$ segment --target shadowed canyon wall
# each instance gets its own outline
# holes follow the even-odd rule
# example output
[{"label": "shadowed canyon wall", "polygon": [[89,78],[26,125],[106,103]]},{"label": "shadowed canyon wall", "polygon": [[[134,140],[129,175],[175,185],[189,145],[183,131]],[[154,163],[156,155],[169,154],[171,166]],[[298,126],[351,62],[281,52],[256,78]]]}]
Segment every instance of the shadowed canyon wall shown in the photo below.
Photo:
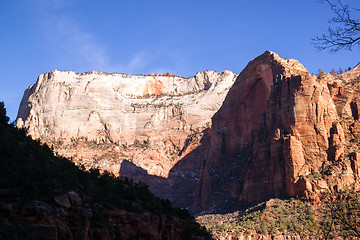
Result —
[{"label": "shadowed canyon wall", "polygon": [[221,208],[229,209],[241,207],[251,203],[263,201],[273,197],[285,197],[304,196],[316,202],[318,194],[328,191],[335,191],[352,186],[358,187],[359,153],[357,138],[358,126],[359,84],[360,66],[355,67],[352,71],[336,76],[325,74],[313,76],[296,60],[281,59],[276,53],[267,52],[251,61],[238,77],[228,94],[222,106],[212,119],[210,150],[202,165],[201,175],[196,194],[199,205],[205,210],[211,210],[214,206],[216,212]]},{"label": "shadowed canyon wall", "polygon": [[324,191],[335,191],[352,186],[356,187],[359,179],[359,155],[358,140],[360,136],[359,107],[359,65],[348,72],[335,76],[328,74],[313,76],[297,60],[280,58],[277,54],[268,51],[250,62],[238,76],[228,71],[218,73],[207,71],[188,79],[172,76],[137,76],[97,73],[77,74],[73,72],[54,71],[40,76],[36,84],[26,91],[19,110],[17,126],[25,128],[30,135],[52,145],[59,154],[74,157],[74,161],[87,167],[97,167],[147,182],[156,195],[168,198],[178,206],[193,207],[194,213],[228,211],[274,197],[304,196],[313,201],[317,201],[317,196]]},{"label": "shadowed canyon wall", "polygon": [[[151,190],[160,196],[179,203],[178,206],[188,206],[193,204],[193,193],[200,174],[200,165],[202,157],[190,160],[187,155],[197,148],[203,135],[204,129],[210,127],[211,117],[220,107],[228,91],[236,79],[237,75],[229,71],[224,71],[220,73],[209,71],[201,72],[190,78],[183,78],[169,74],[163,75],[154,74],[145,76],[140,75],[108,74],[97,72],[80,73],[59,71],[56,70],[39,76],[37,82],[26,90],[19,109],[17,127],[24,128],[34,138],[50,144],[58,154],[71,158],[78,164],[84,165],[87,169],[92,168],[98,168],[112,172],[116,175],[128,176],[138,180],[146,181],[149,185]],[[178,186],[179,194],[168,191],[168,187]],[[178,181],[187,181],[188,186],[179,185]],[[142,174],[134,171],[139,168],[143,169]],[[124,161],[126,166],[121,166]],[[175,171],[180,166],[181,170]],[[178,199],[184,199],[184,203]]]}]

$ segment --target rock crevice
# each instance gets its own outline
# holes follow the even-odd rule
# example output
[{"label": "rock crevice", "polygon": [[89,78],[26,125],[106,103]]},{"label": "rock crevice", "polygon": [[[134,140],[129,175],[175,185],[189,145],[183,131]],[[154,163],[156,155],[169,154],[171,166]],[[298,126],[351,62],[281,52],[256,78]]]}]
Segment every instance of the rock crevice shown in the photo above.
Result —
[{"label": "rock crevice", "polygon": [[[250,62],[240,74],[227,96],[222,106],[212,119],[211,140],[208,156],[203,160],[200,181],[197,187],[196,202],[204,211],[227,211],[275,197],[288,197],[303,196],[315,201],[321,192],[339,190],[353,186],[358,187],[357,160],[348,160],[356,158],[358,150],[356,134],[358,123],[357,96],[360,90],[358,78],[360,72],[355,69],[347,73],[336,76],[325,74],[313,77],[298,61],[281,59],[277,54],[268,51]],[[217,173],[219,177],[214,177],[212,170]]]},{"label": "rock crevice", "polygon": [[238,76],[229,71],[219,72],[205,71],[187,79],[171,75],[136,76],[121,74],[107,74],[96,72],[82,74],[56,71],[41,75],[36,84],[26,90],[19,110],[17,126],[25,128],[30,135],[54,146],[58,153],[67,156],[73,156],[78,163],[107,170],[147,182],[156,195],[170,199],[179,207],[193,207],[194,212],[228,211],[276,197],[304,196],[313,201],[317,201],[317,196],[326,191],[337,191],[351,186],[358,187],[359,177],[359,153],[360,123],[359,118],[360,68],[356,67],[350,71],[336,76],[324,73],[314,77],[297,60],[280,58],[277,54],[268,51],[250,62]]}]

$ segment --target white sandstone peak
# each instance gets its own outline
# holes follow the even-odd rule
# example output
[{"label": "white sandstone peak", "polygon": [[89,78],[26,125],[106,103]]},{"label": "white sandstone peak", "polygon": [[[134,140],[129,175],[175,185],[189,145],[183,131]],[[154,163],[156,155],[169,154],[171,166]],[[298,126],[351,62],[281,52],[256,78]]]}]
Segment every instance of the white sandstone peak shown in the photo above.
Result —
[{"label": "white sandstone peak", "polygon": [[[193,133],[197,129],[203,129],[208,126],[212,116],[220,107],[228,91],[233,84],[237,75],[228,70],[220,73],[212,71],[199,72],[194,77],[184,78],[169,74],[161,75],[156,74],[146,75],[130,75],[115,73],[109,74],[95,71],[84,73],[76,73],[72,71],[64,71],[55,70],[40,75],[36,83],[25,91],[18,113],[17,126],[27,129],[28,133],[34,138],[39,139],[50,144],[56,142],[69,142],[73,139],[84,139],[88,141],[113,143],[117,146],[133,144],[135,140],[142,141],[151,141],[150,149],[154,150],[155,157],[149,154],[137,158],[137,165],[141,166],[152,174],[165,176],[175,162],[167,161],[176,149],[181,149],[188,135]],[[150,163],[155,159],[166,162],[159,165]],[[82,155],[75,149],[64,152],[75,151],[74,155]],[[112,164],[120,165],[118,161]]]}]

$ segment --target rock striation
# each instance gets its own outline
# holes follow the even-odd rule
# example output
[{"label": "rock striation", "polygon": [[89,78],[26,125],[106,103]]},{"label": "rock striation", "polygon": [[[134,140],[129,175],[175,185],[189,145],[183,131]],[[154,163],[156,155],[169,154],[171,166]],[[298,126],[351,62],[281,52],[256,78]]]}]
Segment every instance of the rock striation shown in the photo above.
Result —
[{"label": "rock striation", "polygon": [[280,58],[277,54],[268,51],[250,62],[240,74],[227,96],[222,106],[212,119],[210,151],[202,164],[201,175],[197,190],[197,203],[205,210],[243,207],[249,204],[266,200],[273,197],[287,197],[304,196],[311,200],[316,201],[318,195],[328,191],[332,192],[353,186],[358,188],[360,163],[358,139],[359,117],[360,69],[359,65],[349,72],[336,76],[325,74],[313,77],[297,60]]},{"label": "rock striation", "polygon": [[[79,73],[55,70],[39,76],[37,82],[26,90],[20,105],[16,124],[18,128],[24,128],[32,137],[48,144],[60,155],[73,158],[75,162],[88,168],[97,168],[130,177],[147,182],[152,190],[159,196],[173,200],[185,192],[184,200],[187,206],[193,204],[193,192],[199,177],[199,173],[201,158],[189,160],[187,164],[180,164],[186,168],[169,175],[170,170],[180,161],[184,159],[189,152],[197,147],[200,142],[202,131],[210,126],[211,117],[220,107],[228,91],[236,79],[237,75],[228,70],[220,73],[212,71],[201,72],[190,78],[179,77],[170,74],[162,75],[154,74],[145,76],[141,75],[109,74],[98,72]],[[180,188],[182,193],[171,193],[165,189],[171,188],[184,178],[188,178],[189,186]]]},{"label": "rock striation", "polygon": [[319,193],[334,192],[351,187],[358,188],[360,160],[359,153],[360,122],[359,117],[360,65],[345,73],[335,76],[324,73],[317,76],[311,75],[302,64],[292,59],[283,59],[273,52],[268,51],[250,62],[238,76],[228,71],[218,73],[206,71],[188,79],[169,75],[134,76],[117,74],[107,74],[95,72],[82,74],[54,71],[40,76],[36,84],[26,90],[19,111],[17,126],[25,128],[30,135],[52,145],[60,155],[73,156],[75,161],[88,167],[97,167],[147,182],[154,194],[170,199],[178,207],[192,207],[194,213],[228,211],[276,197],[286,197],[303,196],[314,202],[318,201]]},{"label": "rock striation", "polygon": [[212,239],[194,220],[186,210],[174,208],[168,200],[159,199],[152,194],[145,184],[135,183],[126,178],[120,179],[108,174],[100,175],[99,170],[83,171],[68,159],[55,156],[47,146],[31,139],[25,133],[4,122],[0,122],[0,168],[3,172],[0,176],[0,239],[18,239],[79,240],[140,239],[144,240],[173,239]]}]

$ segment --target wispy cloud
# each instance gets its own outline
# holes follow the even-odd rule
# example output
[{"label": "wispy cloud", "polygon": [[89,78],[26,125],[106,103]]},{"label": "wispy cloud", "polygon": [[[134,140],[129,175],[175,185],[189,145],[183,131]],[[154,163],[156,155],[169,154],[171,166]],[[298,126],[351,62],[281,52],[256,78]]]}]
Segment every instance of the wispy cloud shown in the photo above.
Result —
[{"label": "wispy cloud", "polygon": [[47,2],[50,2],[48,3],[57,8],[59,8],[64,6],[70,1],[63,0],[51,0]]},{"label": "wispy cloud", "polygon": [[67,58],[71,57],[70,61],[76,61],[81,62],[85,65],[89,65],[89,67],[98,68],[105,67],[108,63],[109,59],[106,53],[106,49],[101,44],[97,43],[95,38],[91,34],[84,30],[73,20],[65,18],[61,18],[57,19],[47,19],[47,22],[45,26],[47,29],[47,37],[55,46],[59,48],[63,55]]},{"label": "wispy cloud", "polygon": [[[66,14],[66,9],[72,6],[72,0],[40,0],[37,4],[37,8],[40,20],[43,30],[42,32],[48,43],[58,57],[59,62],[63,65],[86,71],[89,70],[96,70],[110,72],[137,73],[149,73],[156,72],[161,73],[172,72],[177,69],[180,61],[176,55],[166,45],[166,43],[159,43],[149,48],[138,49],[129,55],[129,52],[123,55],[114,56],[111,52],[111,47],[97,38],[92,29],[90,29],[80,21],[70,15]],[[159,65],[164,66],[172,66],[170,67],[159,67]]]},{"label": "wispy cloud", "polygon": [[61,8],[67,5],[71,4],[72,0],[38,0],[36,1],[31,1],[31,3],[37,5],[39,9],[40,8],[48,8],[46,9],[53,8]]},{"label": "wispy cloud", "polygon": [[119,71],[125,73],[132,73],[141,72],[143,69],[148,63],[150,56],[145,52],[147,51],[141,51],[136,53],[125,61],[123,59],[123,62],[112,65],[109,65],[107,70],[110,71]]},{"label": "wispy cloud", "polygon": [[161,54],[147,50],[142,50],[132,55],[130,58],[122,59],[121,62],[114,62],[105,66],[103,71],[112,72],[117,72],[129,74],[148,73],[162,73],[173,72],[172,69],[165,67],[155,67],[159,64],[155,64],[164,56]]}]

